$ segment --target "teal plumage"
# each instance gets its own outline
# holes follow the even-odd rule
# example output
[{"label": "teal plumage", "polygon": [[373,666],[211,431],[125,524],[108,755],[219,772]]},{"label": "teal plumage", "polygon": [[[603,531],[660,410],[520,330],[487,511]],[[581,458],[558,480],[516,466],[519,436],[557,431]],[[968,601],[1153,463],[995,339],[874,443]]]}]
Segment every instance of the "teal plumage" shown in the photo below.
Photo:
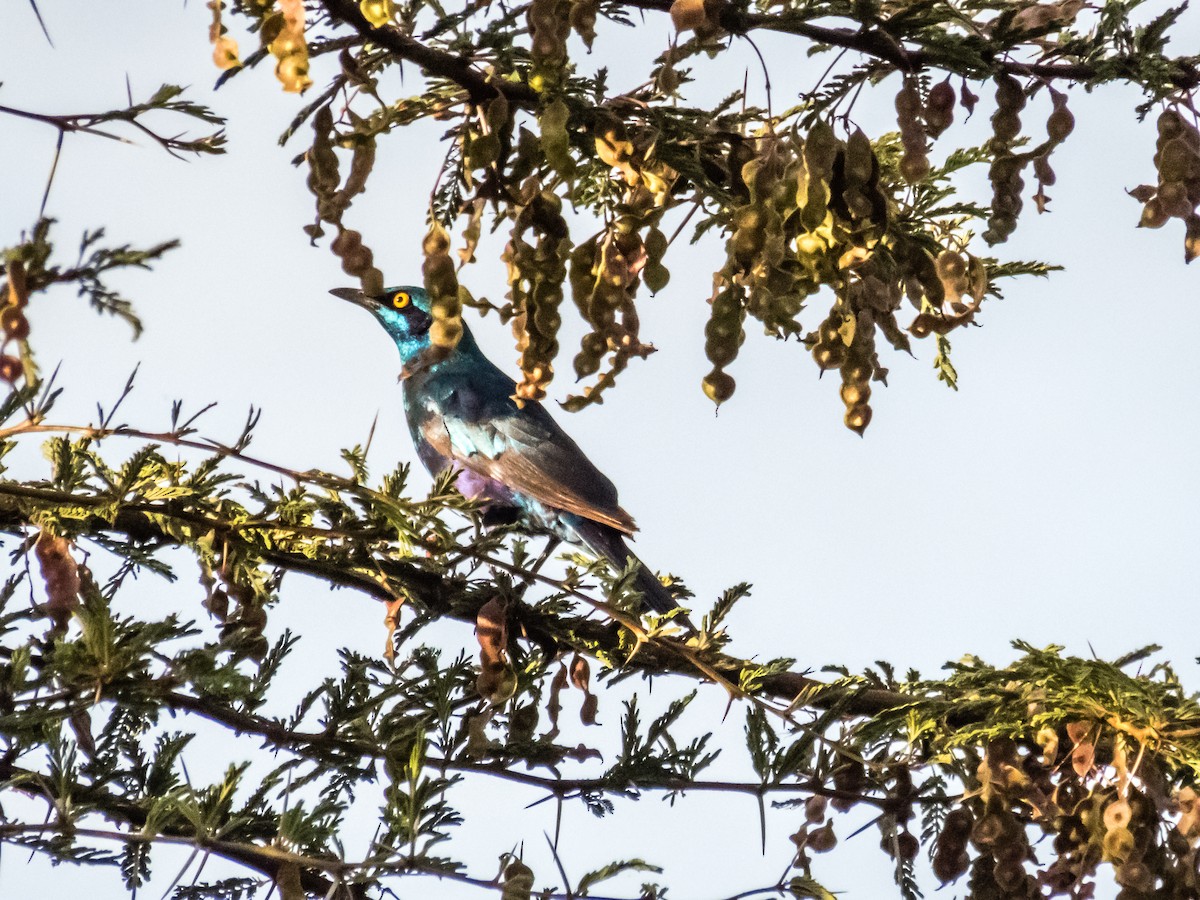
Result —
[{"label": "teal plumage", "polygon": [[403,400],[408,426],[420,460],[433,475],[457,468],[456,486],[466,496],[483,501],[487,520],[517,522],[583,547],[620,570],[632,559],[638,568],[635,584],[648,608],[662,613],[679,605],[658,579],[630,552],[624,540],[637,529],[633,520],[618,503],[617,490],[537,401],[524,401],[520,407],[512,398],[516,383],[485,357],[466,327],[459,344],[448,353],[432,348],[428,332],[432,323],[429,298],[422,288],[411,286],[387,289],[382,295],[368,296],[355,289],[337,289],[330,293],[370,310],[396,344],[403,364]]}]

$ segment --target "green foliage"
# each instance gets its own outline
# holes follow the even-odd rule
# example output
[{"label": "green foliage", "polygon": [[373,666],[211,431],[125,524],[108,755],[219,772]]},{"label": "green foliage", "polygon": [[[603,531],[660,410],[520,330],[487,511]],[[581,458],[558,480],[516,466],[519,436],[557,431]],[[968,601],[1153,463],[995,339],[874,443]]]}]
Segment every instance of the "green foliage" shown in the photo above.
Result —
[{"label": "green foliage", "polygon": [[[361,446],[342,451],[343,473],[283,468],[248,454],[258,412],[231,442],[201,439],[195,414],[176,403],[164,433],[115,424],[120,401],[89,425],[54,425],[55,380],[39,378],[25,307],[69,286],[97,310],[141,324],[107,279],[121,269],[148,269],[176,244],[105,246],[103,227],[83,234],[75,263],[61,262],[42,216],[3,254],[0,463],[20,444],[41,441],[47,467],[40,478],[0,477],[0,529],[12,536],[12,573],[0,591],[0,840],[60,861],[105,867],[131,891],[146,888],[162,844],[193,852],[168,891],[174,898],[236,900],[274,889],[283,897],[377,898],[429,874],[518,898],[588,896],[611,879],[626,896],[637,873],[665,874],[650,859],[604,860],[575,879],[560,871],[532,872],[514,848],[495,875],[461,852],[464,796],[490,778],[518,785],[533,798],[616,817],[619,802],[705,791],[746,794],[767,819],[797,828],[777,882],[740,894],[828,899],[819,860],[866,810],[904,898],[921,896],[920,847],[926,847],[935,877],[976,897],[1087,896],[1110,874],[1129,896],[1198,897],[1193,868],[1200,837],[1200,705],[1164,662],[1130,673],[1153,649],[1108,664],[1022,644],[1004,667],[967,657],[934,680],[887,666],[821,683],[782,661],[728,656],[724,622],[749,585],[730,587],[688,632],[677,617],[638,618],[629,604],[630,575],[572,556],[548,577],[525,540],[502,528],[485,531],[474,507],[441,476],[428,497],[410,497],[407,467],[373,476]],[[305,232],[314,243],[335,229],[330,248],[365,285],[382,278],[364,238],[345,224],[371,173],[377,143],[426,118],[445,123],[446,160],[429,196],[427,262],[447,296],[514,323],[530,396],[545,389],[558,356],[559,304],[568,292],[586,332],[572,363],[585,384],[568,409],[598,401],[632,360],[651,352],[637,325],[643,288],[665,289],[673,235],[721,243],[704,346],[713,367],[703,386],[715,403],[730,401],[747,321],[805,348],[820,369],[838,369],[848,428],[869,425],[871,384],[886,383],[876,338],[901,351],[932,336],[938,378],[956,387],[947,332],[974,323],[1005,278],[1049,274],[1052,264],[987,256],[975,236],[998,245],[1017,227],[1027,169],[1037,178],[1039,209],[1054,178],[1048,160],[1074,124],[1059,87],[1135,83],[1159,114],[1158,184],[1139,189],[1146,225],[1186,221],[1189,259],[1200,251],[1195,203],[1200,132],[1181,115],[1199,82],[1195,59],[1166,52],[1182,6],[1135,26],[1135,3],[904,3],[537,0],[514,8],[342,0],[273,3],[214,3],[213,43],[229,77],[270,59],[285,90],[309,89],[308,60],[337,52],[337,74],[296,113],[282,140],[312,132],[304,162],[317,209]],[[387,655],[380,660],[343,650],[337,672],[310,678],[296,699],[282,676],[309,629],[277,629],[289,572],[353,590],[388,607]],[[770,87],[746,85],[712,107],[693,101],[707,66],[760,31],[778,32],[831,65],[795,107],[776,110]],[[166,85],[145,102],[99,113],[58,117],[0,106],[70,135],[144,134],[174,154],[222,152],[222,132],[167,138],[146,124],[152,114],[220,126],[215,114]],[[671,13],[678,38],[631,79],[572,60],[573,33],[591,47],[645,16]],[[493,302],[462,289],[438,227],[462,226],[461,261],[475,261],[487,220],[504,234],[510,296]],[[738,747],[691,718],[698,695],[721,691],[746,714]],[[982,147],[939,147],[956,109],[968,114],[981,101],[992,115],[993,135]],[[853,118],[862,92],[897,89],[897,129],[868,136]],[[494,647],[438,649],[429,628],[488,619],[503,636]],[[375,809],[380,826],[366,853],[350,859],[341,838],[354,809]],[[179,601],[156,618],[130,601],[134,577],[159,578]],[[392,73],[407,61],[426,74],[420,94],[391,97]],[[193,778],[186,765],[214,745],[230,747],[228,766]],[[1030,137],[1019,116],[1030,102],[1049,101],[1045,141]],[[972,167],[987,166],[991,201],[960,194]],[[246,870],[247,877],[201,876],[209,854]],[[745,780],[713,780],[709,770],[735,756]],[[632,685],[669,673],[689,680],[657,678],[653,712]],[[238,61],[237,28],[261,37],[262,47]],[[482,662],[502,672],[507,693],[485,687]],[[666,897],[666,886],[642,884],[640,897]]]}]

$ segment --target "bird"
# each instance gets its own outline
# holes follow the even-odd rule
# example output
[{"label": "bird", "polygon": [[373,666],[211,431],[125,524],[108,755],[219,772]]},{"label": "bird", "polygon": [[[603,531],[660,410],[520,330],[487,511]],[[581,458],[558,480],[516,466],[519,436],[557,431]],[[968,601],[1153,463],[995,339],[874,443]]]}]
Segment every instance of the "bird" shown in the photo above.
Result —
[{"label": "bird", "polygon": [[625,542],[637,530],[633,518],[619,505],[617,490],[538,401],[514,399],[516,383],[485,356],[466,324],[454,349],[434,348],[429,335],[433,320],[430,295],[420,286],[397,286],[372,296],[353,288],[336,288],[329,293],[369,310],[396,344],[401,358],[403,404],[409,430],[421,463],[433,475],[456,469],[455,487],[465,496],[482,502],[485,523],[513,523],[584,548],[622,572],[631,561],[637,568],[633,587],[640,593],[644,607],[662,615],[679,607],[672,593],[631,551]]}]

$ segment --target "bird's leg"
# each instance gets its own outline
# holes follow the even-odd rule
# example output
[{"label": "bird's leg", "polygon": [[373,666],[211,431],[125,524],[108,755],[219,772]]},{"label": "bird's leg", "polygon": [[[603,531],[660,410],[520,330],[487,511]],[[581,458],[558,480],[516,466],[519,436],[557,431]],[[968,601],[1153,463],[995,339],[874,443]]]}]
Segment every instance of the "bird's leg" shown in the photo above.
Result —
[{"label": "bird's leg", "polygon": [[525,583],[531,584],[534,577],[562,542],[557,536],[551,535],[548,540],[547,544],[542,553],[536,561],[533,566],[526,570],[525,575]]}]

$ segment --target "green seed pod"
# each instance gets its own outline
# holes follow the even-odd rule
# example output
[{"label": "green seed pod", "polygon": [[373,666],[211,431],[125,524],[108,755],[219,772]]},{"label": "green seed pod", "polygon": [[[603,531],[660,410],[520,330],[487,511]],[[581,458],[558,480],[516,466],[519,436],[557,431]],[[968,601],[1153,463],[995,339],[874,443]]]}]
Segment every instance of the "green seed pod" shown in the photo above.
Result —
[{"label": "green seed pod", "polygon": [[847,183],[853,186],[865,186],[870,182],[876,164],[875,157],[869,138],[860,128],[856,128],[846,141],[844,172]]},{"label": "green seed pod", "polygon": [[569,118],[569,109],[560,97],[551,102],[541,112],[538,118],[542,151],[548,164],[558,173],[568,176],[574,171],[574,160],[570,152],[570,144],[567,126]]}]

